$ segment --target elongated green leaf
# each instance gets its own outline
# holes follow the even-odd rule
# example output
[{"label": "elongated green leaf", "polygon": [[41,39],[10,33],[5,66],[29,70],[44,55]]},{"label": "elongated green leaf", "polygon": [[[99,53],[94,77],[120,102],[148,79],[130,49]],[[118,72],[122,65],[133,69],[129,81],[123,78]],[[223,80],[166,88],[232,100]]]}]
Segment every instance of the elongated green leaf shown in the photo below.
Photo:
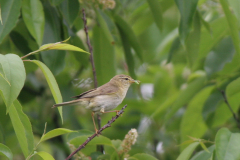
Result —
[{"label": "elongated green leaf", "polygon": [[2,91],[5,101],[5,103],[8,109],[11,105],[12,105],[13,101],[17,98],[24,84],[26,77],[25,69],[22,61],[20,57],[14,54],[10,54],[4,55],[0,54],[0,61],[2,68],[3,71],[5,75],[5,80],[4,78],[0,76],[0,90]]},{"label": "elongated green leaf", "polygon": [[213,145],[207,149],[211,152],[209,153],[204,150],[197,153],[190,159],[193,160],[210,160],[211,157],[214,151],[215,147],[215,145]]},{"label": "elongated green leaf", "polygon": [[58,128],[53,130],[52,130],[42,136],[40,142],[42,142],[46,140],[50,139],[54,137],[68,133],[74,132],[76,132],[68,129],[62,128]]},{"label": "elongated green leaf", "polygon": [[219,130],[215,138],[216,149],[216,153],[218,160],[235,160],[240,159],[240,154],[239,150],[240,146],[240,134],[238,133],[231,133],[227,128],[223,128]]},{"label": "elongated green leaf", "polygon": [[[88,145],[107,145],[112,146],[111,140],[109,138],[99,135],[101,136],[96,137],[89,142]],[[70,143],[76,146],[78,146],[85,142],[88,138],[90,136],[79,136],[75,138],[73,138],[70,142]]]},{"label": "elongated green leaf", "polygon": [[13,29],[17,22],[18,18],[20,14],[21,2],[21,0],[0,0],[1,8],[2,24],[0,26],[0,43],[1,43],[5,36],[9,34],[12,29]]},{"label": "elongated green leaf", "polygon": [[137,154],[136,154],[131,157],[130,158],[130,159],[143,160],[157,160],[157,158],[153,157],[154,156],[144,153],[139,153]]},{"label": "elongated green leaf", "polygon": [[188,147],[184,149],[178,157],[177,160],[189,160],[190,158],[190,157],[195,149],[199,144],[199,142],[195,142],[191,144],[188,146]]},{"label": "elongated green leaf", "polygon": [[238,55],[238,60],[240,57],[240,41],[239,36],[238,23],[236,18],[231,12],[229,8],[229,6],[227,0],[220,0],[220,2],[222,6],[224,12],[228,22],[228,27],[229,25],[231,35],[235,48],[236,51]]},{"label": "elongated green leaf", "polygon": [[206,79],[206,77],[204,76],[196,79],[187,86],[187,88],[180,92],[180,93],[177,99],[171,108],[171,110],[166,114],[165,119],[167,121],[176,113],[178,109],[182,107],[190,101],[195,94],[201,90],[205,83]]},{"label": "elongated green leaf", "polygon": [[[183,118],[182,118],[180,130],[181,132],[181,143],[182,143],[188,139],[188,136],[200,138],[203,136],[207,129],[207,127],[202,117],[202,110],[205,102],[209,96],[213,89],[213,87],[211,86],[206,88],[205,88],[202,90],[190,101],[186,111],[184,114]],[[183,149],[184,145],[182,148]]]},{"label": "elongated green leaf", "polygon": [[124,33],[121,28],[118,27],[119,32],[121,37],[122,44],[124,49],[124,53],[128,68],[128,71],[130,75],[133,79],[136,79],[136,76],[134,68],[135,68],[135,64],[134,59],[132,54],[130,45],[129,44],[128,40],[125,39],[126,35]]},{"label": "elongated green leaf", "polygon": [[23,18],[26,25],[29,31],[34,38],[38,44],[40,46],[41,46],[43,37],[45,21],[44,15],[43,8],[42,4],[40,0],[33,0],[35,1],[29,0],[23,0],[22,11]]},{"label": "elongated green leaf", "polygon": [[40,47],[39,50],[39,51],[50,50],[67,50],[74,51],[83,52],[89,54],[91,53],[87,52],[80,48],[69,44],[63,43],[49,43],[51,44],[46,44]]},{"label": "elongated green leaf", "polygon": [[219,18],[210,24],[210,27],[213,28],[214,28],[212,34],[206,29],[203,30],[201,34],[200,47],[198,57],[200,59],[204,58],[209,52],[217,43],[221,38],[227,34],[228,30],[226,29],[227,27],[227,22],[225,18]]},{"label": "elongated green leaf", "polygon": [[[56,10],[56,8],[52,7],[48,2],[44,3],[45,24],[45,28],[44,32],[43,43],[44,44],[52,43],[61,41],[60,32],[61,34],[61,25],[63,25],[59,22],[61,21]],[[49,51],[45,51],[41,52],[41,56],[44,62],[52,72],[55,75],[59,74],[64,68],[65,64],[65,58],[66,52],[62,50],[47,50]]]},{"label": "elongated green leaf", "polygon": [[124,33],[127,37],[126,37],[128,40],[131,46],[135,51],[137,55],[140,60],[143,60],[142,55],[142,51],[141,47],[138,42],[136,37],[130,26],[119,16],[117,15],[115,15],[114,18],[116,25],[120,28],[121,28]]},{"label": "elongated green leaf", "polygon": [[[30,60],[25,62],[32,62],[39,66],[39,67],[42,71],[46,79],[51,91],[53,96],[56,103],[62,103],[62,98],[61,93],[59,89],[58,85],[53,75],[46,65],[39,61],[35,60]],[[58,107],[58,109],[63,123],[62,108],[63,107]]]},{"label": "elongated green leaf", "polygon": [[38,155],[44,160],[56,160],[52,157],[53,156],[48,153],[43,151],[42,151],[38,152],[34,155]]},{"label": "elongated green leaf", "polygon": [[62,13],[64,18],[70,26],[71,28],[74,22],[77,17],[78,15],[79,17],[79,9],[80,9],[79,5],[79,1],[77,0],[66,0],[62,2],[61,5],[60,10],[61,8]]},{"label": "elongated green leaf", "polygon": [[187,55],[188,65],[189,65],[191,69],[193,69],[193,65],[197,59],[198,58],[198,54],[200,42],[201,25],[201,21],[200,16],[198,12],[196,12],[193,18],[193,30],[186,39],[186,47]]},{"label": "elongated green leaf", "polygon": [[181,15],[181,18],[179,28],[179,32],[181,41],[184,42],[190,30],[190,28],[194,14],[195,13],[198,1],[199,0],[190,0],[192,1],[184,0],[175,0],[176,3]]},{"label": "elongated green leaf", "polygon": [[238,0],[228,0],[228,1],[236,16],[237,17],[239,26],[240,26],[240,1]]},{"label": "elongated green leaf", "polygon": [[146,1],[148,2],[150,8],[156,24],[158,27],[161,32],[163,28],[163,20],[161,8],[160,1],[156,0],[150,0]]},{"label": "elongated green leaf", "polygon": [[6,157],[10,160],[14,159],[13,158],[13,155],[11,150],[5,145],[1,143],[0,144],[0,155],[2,155]]},{"label": "elongated green leaf", "polygon": [[34,140],[33,136],[32,127],[28,117],[27,116],[22,110],[22,107],[18,100],[16,100],[12,103],[14,104],[9,108],[9,115],[15,132],[20,145],[24,155],[26,157],[29,155],[34,148]]},{"label": "elongated green leaf", "polygon": [[114,40],[110,32],[110,30],[107,25],[107,24],[104,19],[103,16],[104,14],[105,13],[100,10],[98,10],[96,15],[97,17],[98,23],[99,21],[100,26],[102,29],[104,33],[104,34],[108,40],[108,43],[109,41],[112,45],[114,44]]},{"label": "elongated green leaf", "polygon": [[109,81],[115,74],[116,73],[115,66],[115,55],[113,46],[110,43],[104,34],[104,33],[100,27],[96,26],[93,29],[93,45],[94,51],[93,51],[95,67],[96,71],[97,79],[99,84],[97,85],[102,85]]}]

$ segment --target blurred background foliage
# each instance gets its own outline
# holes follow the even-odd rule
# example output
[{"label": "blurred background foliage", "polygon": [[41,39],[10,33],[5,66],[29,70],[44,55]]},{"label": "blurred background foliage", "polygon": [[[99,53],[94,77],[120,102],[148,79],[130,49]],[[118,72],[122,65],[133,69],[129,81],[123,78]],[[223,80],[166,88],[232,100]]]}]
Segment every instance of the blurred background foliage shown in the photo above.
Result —
[{"label": "blurred background foliage", "polygon": [[[112,140],[118,139],[122,140],[131,128],[136,128],[139,135],[136,143],[128,153],[131,156],[137,153],[147,153],[159,159],[166,160],[175,160],[187,145],[177,146],[188,140],[189,136],[214,141],[217,131],[224,126],[235,132],[239,132],[237,124],[220,91],[225,92],[233,111],[238,117],[240,113],[239,106],[240,83],[238,78],[240,74],[240,42],[239,38],[240,18],[240,0],[139,0],[135,1],[121,0],[0,0],[2,21],[0,25],[0,53],[4,55],[10,53],[16,54],[20,57],[38,49],[42,44],[59,42],[71,37],[68,43],[88,51],[83,25],[81,9],[85,9],[87,17],[89,33],[94,55],[98,84],[99,86],[107,82],[116,74],[127,74],[141,81],[140,86],[132,85],[125,99],[118,109],[127,104],[125,112],[111,127],[104,131],[102,135]],[[44,130],[45,122],[47,122],[47,132],[56,128],[66,128],[72,130],[94,130],[89,110],[79,107],[63,107],[63,125],[57,109],[50,108],[55,102],[42,72],[35,64],[23,62],[27,73],[25,84],[19,95],[18,99],[23,107],[23,111],[30,120],[35,141],[39,141]],[[93,88],[93,78],[89,55],[73,51],[49,50],[31,56],[26,59],[39,59],[49,68],[54,75],[58,84],[64,101],[71,100],[71,97]],[[15,159],[24,159],[9,117],[2,99],[0,99],[0,142],[9,147],[13,153]],[[70,152],[66,136],[60,136],[41,143],[38,150],[46,151],[58,159],[64,159]],[[96,150],[95,145],[86,147],[84,153],[88,156]],[[106,124],[114,114],[103,114],[102,119],[102,124]],[[195,153],[202,149],[198,146]],[[214,145],[209,150],[213,153]],[[213,144],[206,143],[207,147]]]}]

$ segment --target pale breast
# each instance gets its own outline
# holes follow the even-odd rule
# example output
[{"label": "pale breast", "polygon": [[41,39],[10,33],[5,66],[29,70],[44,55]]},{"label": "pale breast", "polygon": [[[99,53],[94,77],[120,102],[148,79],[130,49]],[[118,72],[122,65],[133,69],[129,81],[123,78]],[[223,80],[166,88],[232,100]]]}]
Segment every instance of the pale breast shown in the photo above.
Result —
[{"label": "pale breast", "polygon": [[122,102],[123,98],[118,96],[119,95],[113,94],[115,95],[102,95],[94,97],[90,102],[90,104],[85,108],[89,109],[93,110],[91,111],[97,112],[101,110],[103,107],[104,109],[104,111],[108,111],[113,109],[115,108]]}]

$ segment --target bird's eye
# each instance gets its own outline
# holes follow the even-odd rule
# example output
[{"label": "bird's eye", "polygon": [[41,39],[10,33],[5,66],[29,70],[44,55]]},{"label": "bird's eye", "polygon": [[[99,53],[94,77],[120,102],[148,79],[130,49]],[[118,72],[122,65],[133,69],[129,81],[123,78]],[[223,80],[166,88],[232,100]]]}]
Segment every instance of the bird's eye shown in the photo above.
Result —
[{"label": "bird's eye", "polygon": [[128,80],[128,78],[125,78],[125,80]]}]

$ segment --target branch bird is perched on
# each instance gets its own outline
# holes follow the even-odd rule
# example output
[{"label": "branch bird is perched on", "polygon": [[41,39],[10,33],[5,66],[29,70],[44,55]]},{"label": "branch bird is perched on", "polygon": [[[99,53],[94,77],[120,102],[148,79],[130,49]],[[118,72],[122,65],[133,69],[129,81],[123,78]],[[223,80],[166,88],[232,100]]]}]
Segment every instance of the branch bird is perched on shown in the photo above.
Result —
[{"label": "branch bird is perched on", "polygon": [[96,133],[97,131],[94,119],[94,114],[97,113],[103,113],[114,112],[118,113],[119,111],[118,110],[110,111],[111,110],[115,108],[120,104],[121,104],[127,93],[128,89],[132,83],[137,83],[138,85],[140,81],[132,79],[130,76],[124,75],[116,75],[107,83],[95,89],[90,90],[83,93],[77,96],[72,97],[77,99],[70,101],[57,104],[53,105],[53,108],[66,105],[78,105],[83,106],[88,109],[92,110],[92,117]]}]

